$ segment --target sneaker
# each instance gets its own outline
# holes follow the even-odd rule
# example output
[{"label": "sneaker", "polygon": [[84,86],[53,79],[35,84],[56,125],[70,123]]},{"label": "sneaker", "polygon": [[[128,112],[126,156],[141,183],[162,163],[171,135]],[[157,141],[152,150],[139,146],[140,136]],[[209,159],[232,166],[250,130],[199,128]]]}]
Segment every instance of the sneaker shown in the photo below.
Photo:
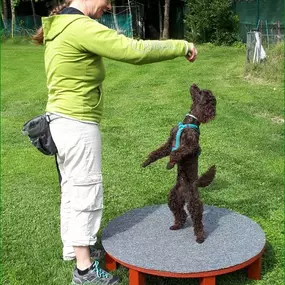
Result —
[{"label": "sneaker", "polygon": [[120,281],[119,277],[115,276],[112,275],[99,267],[99,263],[98,261],[94,261],[90,268],[90,269],[87,274],[83,275],[84,276],[79,275],[77,268],[74,270],[73,275],[72,285],[84,284],[87,285],[111,285],[119,283]]},{"label": "sneaker", "polygon": [[[90,247],[90,255],[91,259],[98,260],[102,260],[105,255],[105,251],[102,249],[96,249],[95,247],[91,246]],[[63,256],[63,260],[66,261],[72,261],[76,259],[75,255],[73,256]]]}]

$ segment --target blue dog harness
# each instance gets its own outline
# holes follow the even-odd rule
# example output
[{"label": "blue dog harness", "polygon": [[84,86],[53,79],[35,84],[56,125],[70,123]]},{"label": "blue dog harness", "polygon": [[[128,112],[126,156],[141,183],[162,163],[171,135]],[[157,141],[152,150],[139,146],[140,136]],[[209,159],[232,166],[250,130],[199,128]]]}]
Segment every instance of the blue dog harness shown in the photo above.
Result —
[{"label": "blue dog harness", "polygon": [[172,149],[172,151],[174,151],[178,149],[180,144],[180,138],[182,133],[184,129],[189,128],[191,128],[198,132],[199,135],[200,133],[199,126],[198,126],[194,124],[184,124],[181,122],[179,122],[178,125],[178,130],[176,134],[176,141],[175,145]]}]

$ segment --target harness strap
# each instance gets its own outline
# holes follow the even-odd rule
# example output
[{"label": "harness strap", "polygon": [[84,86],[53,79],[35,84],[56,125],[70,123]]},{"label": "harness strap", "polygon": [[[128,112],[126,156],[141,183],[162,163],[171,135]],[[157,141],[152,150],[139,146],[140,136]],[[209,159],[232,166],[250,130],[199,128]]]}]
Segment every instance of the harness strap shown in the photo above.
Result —
[{"label": "harness strap", "polygon": [[180,144],[180,138],[182,133],[185,128],[191,128],[198,132],[199,135],[200,133],[199,126],[198,126],[194,124],[184,124],[181,122],[179,122],[178,125],[178,130],[176,134],[176,141],[175,145],[172,149],[172,151],[174,151],[178,149]]}]

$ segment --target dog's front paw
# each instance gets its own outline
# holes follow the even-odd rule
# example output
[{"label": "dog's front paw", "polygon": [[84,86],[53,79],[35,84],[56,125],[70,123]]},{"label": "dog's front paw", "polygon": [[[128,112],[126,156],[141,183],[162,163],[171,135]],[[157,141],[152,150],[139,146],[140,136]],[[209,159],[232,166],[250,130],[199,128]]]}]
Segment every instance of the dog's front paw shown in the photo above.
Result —
[{"label": "dog's front paw", "polygon": [[166,167],[169,171],[171,169],[175,166],[175,162],[173,162],[169,161]]},{"label": "dog's front paw", "polygon": [[142,167],[146,167],[151,163],[149,159],[148,159],[141,164]]}]

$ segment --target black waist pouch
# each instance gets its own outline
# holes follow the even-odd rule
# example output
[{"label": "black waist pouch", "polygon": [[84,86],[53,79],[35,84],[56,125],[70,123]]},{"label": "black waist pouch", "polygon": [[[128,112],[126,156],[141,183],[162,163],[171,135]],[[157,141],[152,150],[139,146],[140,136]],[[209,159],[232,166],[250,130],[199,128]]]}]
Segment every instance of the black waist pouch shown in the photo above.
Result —
[{"label": "black waist pouch", "polygon": [[55,144],[52,138],[49,125],[50,120],[48,116],[44,114],[33,118],[25,123],[23,127],[22,132],[23,134],[28,136],[30,140],[31,143],[41,152],[46,155],[53,155],[57,153],[57,149]]}]

